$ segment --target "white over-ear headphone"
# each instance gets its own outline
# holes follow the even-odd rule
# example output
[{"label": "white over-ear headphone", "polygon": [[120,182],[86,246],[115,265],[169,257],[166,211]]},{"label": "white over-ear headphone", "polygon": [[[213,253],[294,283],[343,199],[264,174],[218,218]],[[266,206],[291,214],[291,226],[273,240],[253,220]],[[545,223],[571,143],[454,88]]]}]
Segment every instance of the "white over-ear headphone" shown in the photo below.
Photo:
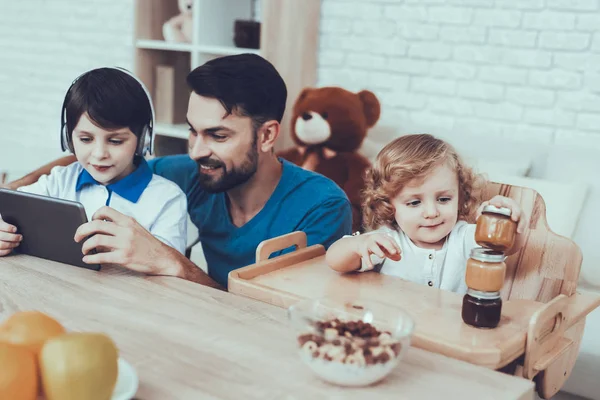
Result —
[{"label": "white over-ear headphone", "polygon": [[[138,146],[136,151],[136,155],[145,156],[148,151],[152,155],[154,151],[153,131],[155,124],[155,114],[151,96],[142,81],[126,69],[119,67],[102,67],[105,68],[110,68],[124,73],[135,79],[143,89],[148,99],[151,110],[151,119],[143,128],[141,136],[138,139]],[[66,119],[66,105],[69,94],[76,82],[83,76],[94,70],[90,70],[82,74],[75,79],[67,91],[63,103],[61,115],[61,145],[62,151],[70,150],[74,154],[74,150],[70,132],[67,132]]]}]

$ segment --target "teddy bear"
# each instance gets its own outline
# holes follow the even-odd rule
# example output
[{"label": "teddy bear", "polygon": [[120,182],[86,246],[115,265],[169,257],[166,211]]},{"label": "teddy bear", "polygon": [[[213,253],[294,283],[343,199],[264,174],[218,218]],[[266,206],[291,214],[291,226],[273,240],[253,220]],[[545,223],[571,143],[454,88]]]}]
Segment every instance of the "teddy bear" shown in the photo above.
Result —
[{"label": "teddy bear", "polygon": [[291,125],[291,137],[297,146],[278,153],[279,156],[305,169],[319,173],[331,179],[343,189],[348,197],[352,206],[353,226],[354,231],[362,230],[361,201],[366,169],[370,167],[371,163],[357,152],[366,136],[369,128],[373,127],[380,117],[380,102],[371,91],[365,90],[354,93],[339,87],[323,87],[321,88],[304,88],[294,104]]},{"label": "teddy bear", "polygon": [[166,41],[171,42],[192,42],[193,23],[192,12],[193,0],[178,0],[179,14],[171,18],[163,24],[163,36]]}]

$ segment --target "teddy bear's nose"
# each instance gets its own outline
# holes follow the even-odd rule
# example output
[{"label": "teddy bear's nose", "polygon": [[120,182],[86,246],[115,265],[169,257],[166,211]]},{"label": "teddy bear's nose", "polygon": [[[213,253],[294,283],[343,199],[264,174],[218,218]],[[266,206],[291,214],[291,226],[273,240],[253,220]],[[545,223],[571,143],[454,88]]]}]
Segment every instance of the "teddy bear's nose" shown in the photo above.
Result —
[{"label": "teddy bear's nose", "polygon": [[192,6],[192,4],[187,4],[187,9],[190,10],[191,10]]},{"label": "teddy bear's nose", "polygon": [[309,113],[306,112],[302,114],[302,116],[303,120],[307,121],[311,119],[312,119],[312,115]]}]

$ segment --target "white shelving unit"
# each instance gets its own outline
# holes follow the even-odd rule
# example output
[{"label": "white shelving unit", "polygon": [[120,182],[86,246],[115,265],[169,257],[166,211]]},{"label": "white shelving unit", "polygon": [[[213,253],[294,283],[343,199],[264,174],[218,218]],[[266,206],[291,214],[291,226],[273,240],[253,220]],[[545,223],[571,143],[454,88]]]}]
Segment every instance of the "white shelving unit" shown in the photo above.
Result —
[{"label": "white shelving unit", "polygon": [[[185,82],[185,78],[191,70],[211,59],[223,56],[247,53],[259,54],[272,62],[283,76],[288,88],[288,110],[302,88],[316,84],[316,62],[318,42],[318,25],[320,9],[320,0],[193,0],[193,37],[191,43],[175,43],[163,41],[162,28],[165,21],[179,13],[176,0],[136,0],[135,49],[135,71],[148,88],[156,105],[156,66],[163,65],[174,67],[176,82]],[[155,132],[157,136],[157,152],[161,153],[161,145],[170,138],[187,140],[189,132],[185,119],[189,90],[180,87],[175,91],[174,110],[174,120],[169,123],[157,121]],[[235,20],[250,20],[254,15],[261,24],[260,49],[237,48],[233,42]],[[285,119],[283,126],[284,139],[280,141],[279,148],[286,147],[287,123]],[[177,146],[177,151],[185,151],[184,144]]]}]

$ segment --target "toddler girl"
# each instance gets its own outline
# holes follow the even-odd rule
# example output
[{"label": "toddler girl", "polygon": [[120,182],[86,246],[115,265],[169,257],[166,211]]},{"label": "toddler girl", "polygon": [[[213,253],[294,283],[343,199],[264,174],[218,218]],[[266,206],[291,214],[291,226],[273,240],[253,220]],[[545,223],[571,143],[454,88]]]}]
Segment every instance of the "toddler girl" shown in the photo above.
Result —
[{"label": "toddler girl", "polygon": [[[464,278],[466,263],[472,248],[477,247],[474,237],[476,224],[468,224],[465,219],[475,211],[477,200],[474,195],[475,175],[464,163],[451,145],[428,134],[402,136],[385,146],[378,155],[374,164],[367,174],[363,211],[365,225],[372,231],[365,234],[345,237],[334,243],[327,251],[326,259],[331,268],[340,272],[376,270],[381,273],[400,277],[407,280],[455,292],[465,293],[467,289]],[[476,214],[487,204],[512,209],[512,220],[518,221],[518,237],[508,254],[518,251],[522,244],[520,238],[526,223],[519,205],[512,199],[502,196],[497,196],[481,204]]]}]

